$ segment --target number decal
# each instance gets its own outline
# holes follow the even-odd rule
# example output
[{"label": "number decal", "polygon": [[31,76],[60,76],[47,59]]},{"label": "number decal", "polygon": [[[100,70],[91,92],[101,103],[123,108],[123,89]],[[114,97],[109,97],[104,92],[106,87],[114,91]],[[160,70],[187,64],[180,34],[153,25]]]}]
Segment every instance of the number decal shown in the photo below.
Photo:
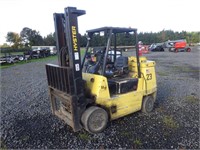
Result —
[{"label": "number decal", "polygon": [[146,75],[147,79],[148,80],[152,80],[152,74],[151,73]]}]

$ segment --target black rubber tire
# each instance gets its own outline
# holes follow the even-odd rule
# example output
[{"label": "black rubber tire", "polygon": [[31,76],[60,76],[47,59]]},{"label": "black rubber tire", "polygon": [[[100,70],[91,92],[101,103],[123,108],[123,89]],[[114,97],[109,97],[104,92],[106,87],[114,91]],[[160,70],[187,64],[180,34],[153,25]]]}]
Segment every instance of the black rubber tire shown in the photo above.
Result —
[{"label": "black rubber tire", "polygon": [[174,49],[174,52],[177,53],[178,53],[178,49]]},{"label": "black rubber tire", "polygon": [[152,111],[154,107],[154,100],[153,96],[147,96],[143,98],[142,108],[142,112],[146,113],[147,114],[151,112],[152,112]]},{"label": "black rubber tire", "polygon": [[20,61],[23,61],[24,59],[23,55],[22,57],[21,55],[19,58]]},{"label": "black rubber tire", "polygon": [[174,50],[174,48],[169,48],[169,52],[173,52]]},{"label": "black rubber tire", "polygon": [[103,109],[99,107],[93,106],[92,106],[87,109],[86,109],[81,118],[81,123],[82,121],[83,126],[88,132],[93,133],[93,134],[102,132],[106,127],[107,125],[108,120],[108,116],[107,112]]},{"label": "black rubber tire", "polygon": [[191,52],[191,48],[187,48],[186,51],[187,52]]}]

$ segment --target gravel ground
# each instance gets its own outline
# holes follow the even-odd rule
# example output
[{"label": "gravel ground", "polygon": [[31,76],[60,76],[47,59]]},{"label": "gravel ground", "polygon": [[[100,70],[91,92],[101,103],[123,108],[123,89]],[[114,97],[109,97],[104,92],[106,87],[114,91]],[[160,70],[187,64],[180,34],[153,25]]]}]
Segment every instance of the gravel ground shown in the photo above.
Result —
[{"label": "gravel ground", "polygon": [[[84,130],[74,133],[71,128],[55,117],[51,115],[49,99],[48,98],[47,84],[45,70],[45,62],[39,62],[29,63],[1,70],[1,112],[0,110],[1,122],[0,132],[1,140],[1,148],[14,149],[20,148],[27,149],[27,148],[34,149],[81,149],[85,148],[90,149],[103,149],[107,148],[112,149],[124,148],[129,149],[139,148],[146,149],[172,149],[177,148],[196,149],[200,149],[199,130],[199,99],[200,95],[199,82],[200,58],[200,47],[196,47],[189,53],[183,52],[177,53],[167,52],[157,52],[146,54],[147,58],[156,61],[156,66],[158,90],[157,100],[154,111],[148,115],[143,114],[139,112],[130,115],[111,122],[105,131],[99,134],[91,135]],[[50,61],[54,63],[57,61]]]}]

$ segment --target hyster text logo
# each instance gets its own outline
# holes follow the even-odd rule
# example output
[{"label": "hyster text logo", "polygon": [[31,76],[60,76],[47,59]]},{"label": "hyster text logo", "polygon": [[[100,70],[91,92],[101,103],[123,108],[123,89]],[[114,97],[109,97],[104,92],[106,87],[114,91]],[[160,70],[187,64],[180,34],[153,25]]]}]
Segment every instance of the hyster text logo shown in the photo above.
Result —
[{"label": "hyster text logo", "polygon": [[75,26],[72,26],[72,35],[73,47],[74,51],[78,51],[77,39],[77,35],[76,28]]}]

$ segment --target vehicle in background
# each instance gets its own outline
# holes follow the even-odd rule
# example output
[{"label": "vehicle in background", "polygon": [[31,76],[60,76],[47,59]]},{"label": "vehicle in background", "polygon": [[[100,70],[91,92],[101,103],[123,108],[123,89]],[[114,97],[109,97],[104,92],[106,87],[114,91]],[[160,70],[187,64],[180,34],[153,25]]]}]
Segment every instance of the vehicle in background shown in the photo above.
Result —
[{"label": "vehicle in background", "polygon": [[140,41],[138,42],[139,52],[139,56],[142,56],[142,54],[146,54],[149,53],[148,46],[149,45],[145,45]]},{"label": "vehicle in background", "polygon": [[0,57],[0,64],[8,63],[11,64],[9,63],[14,63],[19,61],[23,61],[24,60],[24,56],[22,55],[13,55],[10,53],[4,53],[4,56]]},{"label": "vehicle in background", "polygon": [[32,46],[32,50],[35,50],[33,51],[37,50],[41,50],[46,49],[50,50],[50,55],[56,55],[57,53],[57,51],[56,46]]},{"label": "vehicle in background", "polygon": [[153,51],[151,52],[157,51],[161,51],[159,52],[163,51],[162,52],[164,51],[163,44],[164,43],[154,43],[149,46],[149,51]]},{"label": "vehicle in background", "polygon": [[167,49],[174,47],[174,43],[176,42],[180,42],[185,41],[186,43],[186,39],[181,39],[177,40],[171,40],[173,41],[169,40],[163,43],[163,48],[169,48]]},{"label": "vehicle in background", "polygon": [[[92,61],[96,61],[97,58],[99,53],[97,52],[100,51],[104,51],[105,47],[94,47],[96,48],[91,48],[91,49],[86,55],[86,59],[91,59]],[[116,58],[120,57],[121,55],[122,57],[122,53],[123,49],[118,49],[118,48],[115,50],[112,48],[108,51],[107,61],[112,62],[110,63],[114,63],[114,59],[115,53],[116,50]]]},{"label": "vehicle in background", "polygon": [[31,51],[33,51],[32,54],[32,58],[41,58],[50,56],[50,49],[46,48],[42,48],[44,49],[35,49]]},{"label": "vehicle in background", "polygon": [[50,52],[50,50],[48,49],[34,49],[30,50],[26,52],[24,52],[24,56],[25,60],[31,59],[34,58],[42,58],[47,57],[51,55]]},{"label": "vehicle in background", "polygon": [[190,52],[191,50],[191,48],[187,46],[187,44],[186,40],[177,40],[173,41],[169,41],[168,44],[172,47],[169,47],[169,51],[172,52],[182,52],[180,51],[185,52]]}]

